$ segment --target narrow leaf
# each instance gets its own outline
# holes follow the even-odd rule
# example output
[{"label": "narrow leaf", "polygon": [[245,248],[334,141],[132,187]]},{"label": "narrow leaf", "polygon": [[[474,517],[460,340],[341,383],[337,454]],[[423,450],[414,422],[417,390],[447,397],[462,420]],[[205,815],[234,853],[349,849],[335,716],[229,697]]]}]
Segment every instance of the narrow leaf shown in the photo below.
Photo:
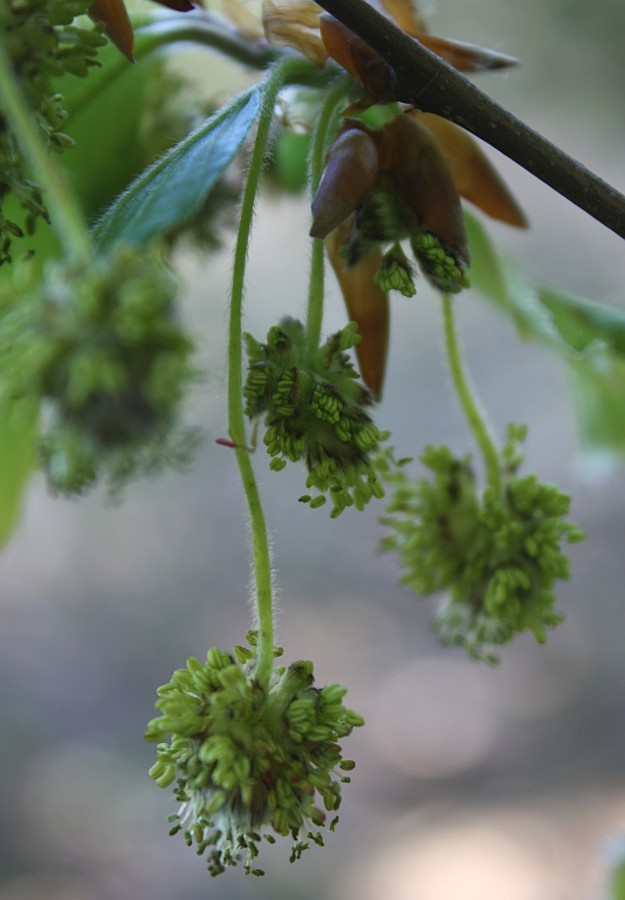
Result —
[{"label": "narrow leaf", "polygon": [[538,289],[542,305],[550,311],[553,321],[562,337],[574,350],[584,350],[588,345],[597,340],[603,341],[611,351],[625,358],[625,310],[594,302],[568,294],[550,287],[543,286]]},{"label": "narrow leaf", "polygon": [[240,95],[140,175],[103,215],[92,231],[93,240],[100,249],[107,250],[121,241],[141,245],[160,233],[166,232],[190,219],[201,207],[208,194],[222,173],[235,156],[253,125],[260,108],[263,90],[262,82]]},{"label": "narrow leaf", "polygon": [[469,275],[472,287],[479,293],[496,304],[502,312],[511,317],[523,339],[536,339],[561,352],[565,352],[569,349],[552,320],[550,313],[541,303],[536,290],[517,268],[497,254],[487,233],[479,220],[465,210],[464,214],[471,255],[471,265]]},{"label": "narrow leaf", "polygon": [[577,360],[572,359],[570,369],[574,405],[582,447],[592,468],[602,472],[613,468],[617,463],[622,465],[625,455],[625,360],[614,356],[602,344],[595,344]]},{"label": "narrow leaf", "polygon": [[573,399],[581,441],[588,460],[596,467],[605,468],[625,459],[625,310],[608,306],[577,297],[544,285],[533,285],[511,264],[497,256],[485,231],[475,218],[465,213],[473,261],[470,273],[472,286],[512,318],[523,337],[539,341],[559,353],[568,362]]}]

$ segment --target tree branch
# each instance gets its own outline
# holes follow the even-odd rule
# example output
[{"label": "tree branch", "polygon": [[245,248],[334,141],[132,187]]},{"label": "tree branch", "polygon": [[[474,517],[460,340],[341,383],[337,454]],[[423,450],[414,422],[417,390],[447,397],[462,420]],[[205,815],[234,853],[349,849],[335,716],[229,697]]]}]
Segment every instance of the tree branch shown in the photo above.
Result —
[{"label": "tree branch", "polygon": [[608,184],[496,103],[447,63],[410,37],[364,0],[316,0],[320,5],[361,38],[391,66],[397,77],[395,88],[398,100],[451,120],[490,144],[620,236],[625,239],[625,197]]}]

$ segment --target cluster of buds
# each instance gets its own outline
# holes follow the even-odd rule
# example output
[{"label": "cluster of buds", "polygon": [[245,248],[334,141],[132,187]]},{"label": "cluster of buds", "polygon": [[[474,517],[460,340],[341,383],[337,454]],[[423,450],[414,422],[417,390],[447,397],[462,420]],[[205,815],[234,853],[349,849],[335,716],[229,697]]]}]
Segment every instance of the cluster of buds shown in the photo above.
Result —
[{"label": "cluster of buds", "polygon": [[[262,875],[255,862],[262,839],[274,844],[277,836],[292,838],[291,862],[298,859],[311,842],[323,846],[323,828],[330,812],[329,831],[335,828],[343,783],[349,782],[354,761],[343,759],[338,742],[364,723],[361,717],[342,705],[346,689],[335,683],[320,689],[313,687],[313,664],[305,660],[275,669],[270,686],[266,689],[254,679],[255,651],[239,645],[232,655],[213,648],[208,652],[205,664],[192,657],[158,692],[157,708],[162,714],[148,724],[146,739],[157,744],[158,758],[150,773],[160,787],[174,785],[174,795],[182,807],[171,818],[171,835],[182,830],[188,846],[195,844],[198,854],[206,854],[209,874],[218,875],[245,855],[246,874]],[[247,636],[253,648],[255,636],[252,632]]]},{"label": "cluster of buds", "polygon": [[308,346],[307,335],[301,323],[292,319],[284,319],[281,324],[270,329],[266,343],[262,344],[246,335],[249,369],[244,389],[247,416],[263,416],[266,427],[264,442],[272,459],[271,468],[278,471],[289,461],[304,460],[309,472],[305,486],[320,492],[314,496],[307,494],[299,499],[315,507],[323,505],[328,492],[333,504],[331,516],[336,517],[349,505],[362,509],[372,497],[383,497],[384,491],[372,458],[385,436],[375,425],[367,412],[372,401],[370,393],[357,381],[357,374],[346,352],[358,342],[358,335],[354,325],[350,324],[313,350]]},{"label": "cluster of buds", "polygon": [[134,458],[141,466],[147,444],[167,447],[184,389],[193,375],[189,360],[192,347],[175,316],[176,283],[154,255],[125,246],[109,256],[78,263],[57,263],[49,265],[43,284],[18,286],[19,275],[0,293],[2,378],[1,402],[10,402],[22,396],[47,400],[49,427],[42,446],[51,487],[66,493],[77,493],[92,484],[102,467],[114,483],[129,474]]},{"label": "cluster of buds", "polygon": [[[72,141],[62,130],[66,114],[54,81],[66,73],[84,77],[96,63],[97,48],[106,42],[101,27],[84,28],[72,24],[74,18],[86,12],[91,2],[87,0],[5,0],[0,17],[0,38],[10,59],[21,89],[29,103],[43,139],[48,148],[59,152],[72,145]],[[7,121],[0,115],[0,264],[10,262],[12,240],[33,232],[38,219],[48,220],[47,213],[40,189],[25,169],[23,156]],[[8,197],[13,200],[11,211],[5,210]]]},{"label": "cluster of buds", "polygon": [[541,483],[534,474],[521,477],[516,474],[522,458],[517,448],[526,431],[521,428],[510,428],[507,442],[501,454],[505,485],[499,495],[489,486],[479,495],[469,456],[458,460],[447,447],[428,447],[421,460],[434,474],[434,479],[410,480],[402,471],[393,475],[397,485],[384,522],[393,531],[383,542],[384,549],[396,552],[405,571],[402,580],[421,596],[446,590],[448,597],[434,624],[444,642],[464,646],[473,658],[496,662],[495,646],[507,643],[515,634],[529,629],[540,643],[546,641],[546,629],[557,625],[563,619],[554,609],[553,582],[569,577],[568,561],[560,545],[584,539],[578,525],[564,521],[570,506],[570,497],[551,484]]},{"label": "cluster of buds", "polygon": [[394,286],[410,297],[415,292],[412,269],[399,244],[402,239],[409,239],[415,257],[429,281],[444,293],[457,292],[468,285],[466,270],[469,264],[468,244],[459,196],[449,169],[437,144],[427,129],[410,115],[400,115],[381,129],[373,131],[357,120],[348,120],[330,149],[324,173],[312,205],[313,217],[312,236],[323,238],[353,215],[353,224],[350,236],[342,251],[348,268],[355,265],[377,244],[392,246],[375,279],[385,291]]}]

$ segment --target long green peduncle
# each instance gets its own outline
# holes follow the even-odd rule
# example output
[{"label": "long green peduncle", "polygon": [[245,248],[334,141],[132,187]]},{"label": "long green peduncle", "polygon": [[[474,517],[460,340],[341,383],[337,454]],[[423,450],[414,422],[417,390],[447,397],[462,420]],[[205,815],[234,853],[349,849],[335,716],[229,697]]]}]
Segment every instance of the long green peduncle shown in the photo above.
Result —
[{"label": "long green peduncle", "polygon": [[252,540],[253,569],[255,588],[255,602],[258,634],[257,641],[256,678],[261,685],[267,687],[272,673],[274,636],[271,566],[267,530],[264,514],[247,444],[242,389],[243,354],[242,323],[243,296],[247,254],[256,195],[265,158],[270,127],[278,94],[282,88],[291,78],[296,79],[299,73],[310,69],[308,61],[296,59],[285,62],[273,69],[266,82],[260,116],[241,205],[239,226],[235,250],[231,290],[228,353],[228,408],[229,430],[233,443],[249,510]]},{"label": "long green peduncle", "polygon": [[442,301],[445,339],[445,343],[452,379],[461,407],[484,461],[487,483],[497,497],[502,493],[502,476],[499,455],[489,433],[488,427],[472,390],[464,367],[456,329],[452,296],[443,294]]}]

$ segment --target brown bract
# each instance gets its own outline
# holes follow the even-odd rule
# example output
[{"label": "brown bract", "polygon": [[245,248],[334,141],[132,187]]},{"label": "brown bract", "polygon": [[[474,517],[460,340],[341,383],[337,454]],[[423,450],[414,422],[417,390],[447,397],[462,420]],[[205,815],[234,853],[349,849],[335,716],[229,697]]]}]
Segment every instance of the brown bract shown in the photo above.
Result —
[{"label": "brown bract", "polygon": [[344,299],[349,319],[357,323],[360,341],[356,346],[356,354],[362,378],[376,400],[381,399],[389,337],[389,296],[373,280],[382,263],[382,253],[379,246],[374,248],[355,266],[348,266],[342,251],[352,232],[354,218],[353,214],[329,234],[326,240],[326,249]]},{"label": "brown bract", "polygon": [[[528,227],[523,211],[476,140],[458,126],[437,116],[412,109],[378,132],[356,125],[368,138],[354,136],[354,128],[343,133],[330,150],[324,175],[314,200],[312,236],[326,237],[327,251],[338,278],[350,317],[358,323],[362,339],[357,349],[363,379],[376,396],[380,395],[384,378],[388,336],[388,303],[385,294],[373,280],[381,260],[380,244],[370,243],[368,251],[348,269],[344,249],[353,242],[360,204],[378,178],[413,212],[418,228],[439,238],[458,260],[470,260],[459,194],[490,216],[515,227]],[[324,12],[317,18],[324,49],[363,86],[363,99],[351,109],[395,101],[394,88],[395,74],[391,66],[338,20]],[[460,71],[471,73],[502,68],[516,63],[515,58],[474,45],[430,35],[423,17],[413,0],[373,0],[374,5],[407,33]],[[372,143],[378,153],[375,167],[370,160]]]},{"label": "brown bract", "polygon": [[[346,121],[341,132],[330,149],[322,178],[312,203],[313,220],[311,236],[326,239],[326,248],[341,288],[350,318],[358,324],[361,340],[356,349],[363,380],[378,400],[382,391],[388,343],[389,311],[387,295],[374,280],[382,264],[384,243],[423,233],[432,234],[464,268],[469,263],[469,250],[460,201],[452,174],[436,141],[425,126],[409,115],[400,115],[381,129],[371,130],[358,120]],[[376,211],[372,220],[371,201]]]},{"label": "brown bract", "polygon": [[[134,36],[132,26],[123,0],[96,0],[89,9],[89,15],[95,21],[104,22],[106,32],[109,38],[115,45],[130,61],[134,61]],[[203,5],[201,0],[161,0],[154,1],[180,12],[186,12],[192,10],[195,5]]]}]

